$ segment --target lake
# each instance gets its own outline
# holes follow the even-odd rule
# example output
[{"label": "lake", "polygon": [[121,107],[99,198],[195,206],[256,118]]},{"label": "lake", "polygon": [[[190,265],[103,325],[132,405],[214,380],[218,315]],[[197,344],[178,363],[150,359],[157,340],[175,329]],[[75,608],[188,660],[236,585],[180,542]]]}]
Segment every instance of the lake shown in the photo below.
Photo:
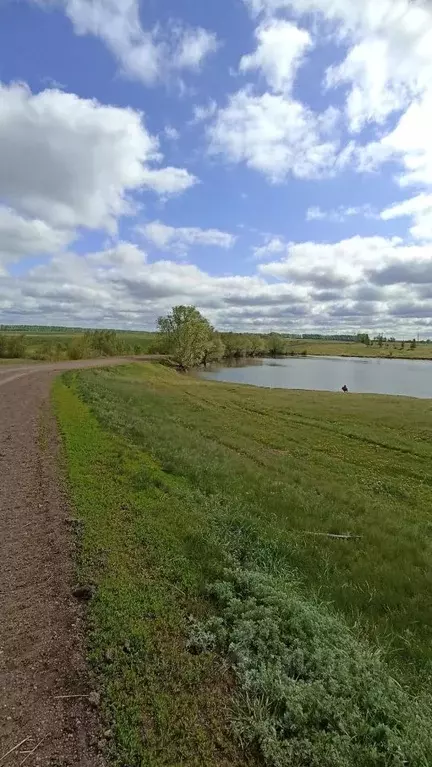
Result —
[{"label": "lake", "polygon": [[327,391],[339,391],[344,384],[348,387],[349,392],[400,395],[422,398],[432,398],[432,361],[328,357],[310,357],[294,358],[251,360],[244,360],[236,364],[205,371],[199,375],[207,379],[232,383],[239,383],[271,388],[305,389]]}]

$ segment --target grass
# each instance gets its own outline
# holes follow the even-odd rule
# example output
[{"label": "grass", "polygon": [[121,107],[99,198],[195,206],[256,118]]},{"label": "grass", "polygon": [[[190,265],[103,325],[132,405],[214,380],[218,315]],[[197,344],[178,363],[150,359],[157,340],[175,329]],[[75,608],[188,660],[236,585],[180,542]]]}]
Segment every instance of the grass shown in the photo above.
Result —
[{"label": "grass", "polygon": [[[389,342],[384,342],[381,348],[376,341],[370,346],[355,342],[349,342],[303,339],[289,339],[287,353],[302,354],[322,356],[341,356],[406,359],[417,359],[432,360],[432,343],[419,342],[414,349],[410,349],[410,341],[405,341],[402,349],[401,341]],[[0,330],[0,334],[8,337],[21,335],[24,331],[25,339],[25,358],[50,360],[67,358],[67,348],[69,344],[80,336],[83,331],[78,329],[66,329],[60,330],[47,328],[35,330],[31,328],[26,330]],[[132,354],[135,347],[139,349],[139,353],[146,354],[157,349],[158,336],[157,332],[137,331],[124,331],[118,330],[116,334],[119,341],[124,342]]]},{"label": "grass", "polygon": [[391,342],[386,342],[380,347],[376,341],[370,347],[362,343],[318,340],[294,340],[290,341],[289,352],[292,350],[297,353],[304,351],[309,355],[328,356],[384,358],[407,359],[432,359],[432,344],[424,342],[419,342],[413,350],[408,340],[401,349],[401,341]]},{"label": "grass", "polygon": [[[54,400],[65,445],[72,499],[84,523],[78,578],[98,584],[89,611],[89,656],[103,693],[104,715],[114,734],[108,756],[114,766],[266,764],[270,767],[382,767],[423,766],[432,763],[432,734],[428,719],[431,662],[432,588],[431,550],[432,408],[428,402],[399,398],[269,390],[220,384],[180,375],[160,365],[145,365],[69,374],[55,383]],[[359,535],[350,540],[328,538],[326,533]]]},{"label": "grass", "polygon": [[[77,330],[66,330],[57,332],[47,329],[46,331],[30,332],[24,332],[24,339],[25,350],[24,359],[52,361],[68,359],[68,345],[82,336],[83,331]],[[126,354],[133,354],[135,349],[140,354],[147,354],[154,344],[157,337],[157,333],[134,331],[117,331],[116,335],[118,340],[126,345]],[[8,339],[21,336],[22,331],[0,331],[0,335]],[[93,356],[97,356],[93,350]],[[0,359],[0,363],[4,360]]]}]

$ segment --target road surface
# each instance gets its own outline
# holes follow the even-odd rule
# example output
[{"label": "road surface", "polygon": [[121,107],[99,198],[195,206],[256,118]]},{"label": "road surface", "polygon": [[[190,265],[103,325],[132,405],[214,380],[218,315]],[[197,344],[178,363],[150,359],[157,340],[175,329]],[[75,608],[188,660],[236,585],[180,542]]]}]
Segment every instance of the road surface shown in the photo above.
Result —
[{"label": "road surface", "polygon": [[113,359],[31,365],[0,365],[0,767],[32,766],[61,767],[94,767],[103,764],[97,709],[91,708],[88,697],[91,687],[84,661],[82,630],[82,609],[70,593],[73,587],[73,533],[68,519],[71,515],[57,470],[58,441],[55,421],[50,411],[49,394],[53,377],[58,371],[87,367],[123,364],[129,360]]}]

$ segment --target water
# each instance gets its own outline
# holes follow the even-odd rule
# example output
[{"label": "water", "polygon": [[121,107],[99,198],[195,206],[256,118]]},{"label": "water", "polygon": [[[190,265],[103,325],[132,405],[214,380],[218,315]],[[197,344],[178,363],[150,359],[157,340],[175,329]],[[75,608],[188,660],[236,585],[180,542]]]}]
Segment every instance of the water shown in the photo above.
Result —
[{"label": "water", "polygon": [[262,387],[332,391],[339,391],[344,384],[348,387],[349,392],[400,395],[422,398],[432,398],[432,361],[326,357],[306,357],[277,359],[247,360],[237,364],[210,370],[199,375],[205,378],[218,381],[249,384]]}]

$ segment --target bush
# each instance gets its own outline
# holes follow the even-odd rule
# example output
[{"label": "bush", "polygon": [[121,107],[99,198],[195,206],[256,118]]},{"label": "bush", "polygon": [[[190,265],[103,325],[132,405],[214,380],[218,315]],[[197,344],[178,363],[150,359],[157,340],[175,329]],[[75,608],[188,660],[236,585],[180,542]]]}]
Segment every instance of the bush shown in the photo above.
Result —
[{"label": "bush", "polygon": [[84,336],[90,349],[94,351],[96,356],[114,356],[117,354],[121,353],[121,342],[117,336],[116,331],[112,330],[95,330],[93,331],[87,331]]},{"label": "bush", "polygon": [[260,752],[266,767],[424,767],[432,763],[432,729],[427,707],[422,708],[390,676],[379,655],[353,636],[341,618],[333,617],[316,603],[306,600],[293,590],[281,590],[269,575],[237,569],[225,571],[225,580],[214,584],[210,591],[219,608],[219,615],[204,622],[192,622],[189,647],[196,652],[218,649],[229,659],[239,684],[238,708],[235,727],[241,739]]},{"label": "bush", "polygon": [[73,360],[78,360],[91,357],[92,355],[92,350],[88,338],[88,334],[77,336],[70,341],[67,348],[67,355],[68,359]]},{"label": "bush", "polygon": [[4,356],[12,359],[17,359],[25,357],[26,351],[26,339],[24,333],[19,335],[12,335],[6,338],[6,352]]},{"label": "bush", "polygon": [[0,334],[0,358],[6,357],[7,341],[6,337],[4,334]]}]

